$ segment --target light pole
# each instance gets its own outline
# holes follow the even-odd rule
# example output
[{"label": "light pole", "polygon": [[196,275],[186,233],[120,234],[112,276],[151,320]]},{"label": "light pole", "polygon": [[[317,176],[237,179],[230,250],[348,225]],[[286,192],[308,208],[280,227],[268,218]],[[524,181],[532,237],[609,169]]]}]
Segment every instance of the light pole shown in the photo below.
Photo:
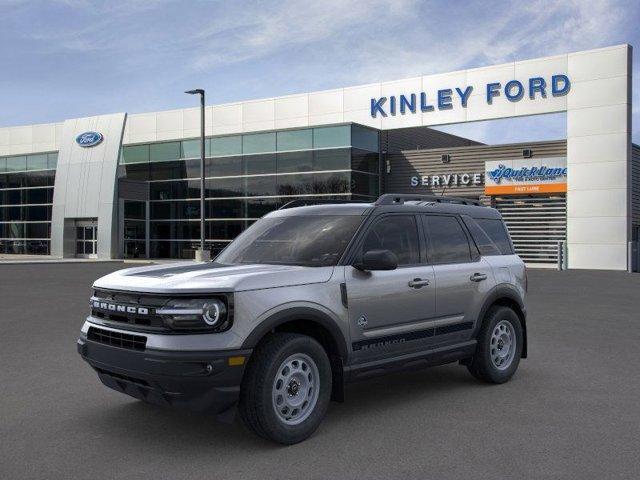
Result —
[{"label": "light pole", "polygon": [[200,249],[196,251],[195,258],[196,261],[210,261],[210,253],[205,250],[205,89],[195,89],[186,91],[184,92],[191,95],[200,94],[201,106],[201,132],[200,139],[201,143],[200,147],[201,165],[201,171],[200,188],[201,192],[200,197],[200,210],[201,208],[200,222],[201,234]]}]

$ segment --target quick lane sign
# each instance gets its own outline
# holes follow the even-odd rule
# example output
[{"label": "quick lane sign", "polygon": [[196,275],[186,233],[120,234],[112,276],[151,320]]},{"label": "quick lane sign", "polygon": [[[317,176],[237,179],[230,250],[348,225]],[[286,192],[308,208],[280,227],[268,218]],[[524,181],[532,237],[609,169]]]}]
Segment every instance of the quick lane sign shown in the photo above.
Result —
[{"label": "quick lane sign", "polygon": [[567,191],[567,168],[566,157],[550,157],[548,158],[490,161],[486,162],[485,185],[485,194],[489,195],[506,194],[550,193]]},{"label": "quick lane sign", "polygon": [[[475,86],[468,86],[442,89],[432,92],[420,92],[388,96],[370,99],[370,114],[374,119],[379,115],[383,117],[410,114],[432,112],[436,110],[448,110],[459,106],[466,109],[470,97],[474,91]],[[483,97],[487,104],[491,105],[494,98],[504,95],[510,102],[518,102],[527,94],[530,100],[545,99],[550,95],[554,97],[563,96],[569,93],[571,87],[571,83],[567,75],[557,74],[548,79],[541,77],[531,77],[527,81],[511,80],[503,85],[499,82],[488,83],[482,86]]]}]

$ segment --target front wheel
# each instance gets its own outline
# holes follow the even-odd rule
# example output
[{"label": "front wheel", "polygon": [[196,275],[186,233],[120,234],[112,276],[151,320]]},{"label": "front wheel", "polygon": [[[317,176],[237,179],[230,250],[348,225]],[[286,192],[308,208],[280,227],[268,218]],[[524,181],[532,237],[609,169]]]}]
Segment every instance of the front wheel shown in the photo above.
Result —
[{"label": "front wheel", "polygon": [[487,312],[477,339],[476,353],[467,367],[473,376],[483,381],[491,383],[503,383],[509,380],[517,370],[522,353],[523,339],[522,327],[518,315],[510,308],[502,306],[494,306]]},{"label": "front wheel", "polygon": [[306,439],[317,429],[325,414],[330,400],[332,383],[331,368],[328,357],[322,346],[311,337],[290,333],[277,333],[272,335],[259,345],[253,355],[242,383],[239,408],[242,419],[248,427],[260,436],[282,444],[294,444]]}]

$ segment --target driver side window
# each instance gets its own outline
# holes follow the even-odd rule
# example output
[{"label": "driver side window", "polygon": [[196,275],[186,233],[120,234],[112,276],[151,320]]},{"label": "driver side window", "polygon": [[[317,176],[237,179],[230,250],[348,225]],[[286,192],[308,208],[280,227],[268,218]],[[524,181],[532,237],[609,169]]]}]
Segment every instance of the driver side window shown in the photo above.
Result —
[{"label": "driver side window", "polygon": [[369,228],[364,240],[361,254],[371,250],[378,250],[382,249],[391,251],[398,257],[398,265],[411,265],[420,263],[418,232],[415,217],[412,215],[389,215],[378,220]]}]

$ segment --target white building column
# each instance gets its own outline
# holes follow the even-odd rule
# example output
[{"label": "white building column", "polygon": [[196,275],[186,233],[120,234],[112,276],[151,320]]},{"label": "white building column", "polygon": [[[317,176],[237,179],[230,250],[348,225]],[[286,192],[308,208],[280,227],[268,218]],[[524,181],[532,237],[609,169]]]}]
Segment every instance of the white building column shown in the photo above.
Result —
[{"label": "white building column", "polygon": [[568,74],[572,84],[567,100],[567,161],[568,167],[567,220],[568,268],[627,270],[627,246],[631,233],[631,125],[632,47],[626,45],[568,54]]}]

